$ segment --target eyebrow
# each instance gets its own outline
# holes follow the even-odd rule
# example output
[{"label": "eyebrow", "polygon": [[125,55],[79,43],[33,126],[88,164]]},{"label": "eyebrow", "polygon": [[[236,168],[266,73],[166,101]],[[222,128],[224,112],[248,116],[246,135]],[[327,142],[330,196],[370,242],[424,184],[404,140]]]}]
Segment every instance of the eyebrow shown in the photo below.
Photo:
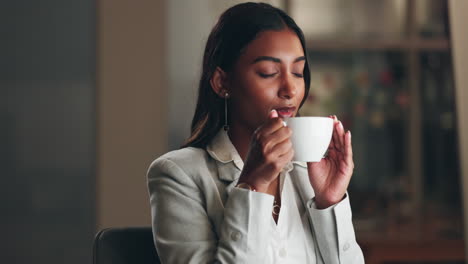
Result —
[{"label": "eyebrow", "polygon": [[[271,61],[277,63],[281,63],[281,60],[278,58],[273,57],[269,56],[259,56],[251,63],[254,64],[260,61]],[[293,63],[299,62],[300,61],[306,60],[305,56],[301,56],[297,58],[296,58]]]}]

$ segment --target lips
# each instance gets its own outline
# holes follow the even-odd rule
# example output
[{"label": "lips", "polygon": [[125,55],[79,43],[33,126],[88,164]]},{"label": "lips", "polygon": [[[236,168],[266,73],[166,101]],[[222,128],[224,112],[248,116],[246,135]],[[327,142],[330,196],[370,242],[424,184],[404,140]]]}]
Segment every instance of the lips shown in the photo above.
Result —
[{"label": "lips", "polygon": [[294,115],[296,108],[294,107],[284,107],[282,108],[276,108],[276,112],[277,111],[279,116],[283,118],[290,117],[292,117]]}]

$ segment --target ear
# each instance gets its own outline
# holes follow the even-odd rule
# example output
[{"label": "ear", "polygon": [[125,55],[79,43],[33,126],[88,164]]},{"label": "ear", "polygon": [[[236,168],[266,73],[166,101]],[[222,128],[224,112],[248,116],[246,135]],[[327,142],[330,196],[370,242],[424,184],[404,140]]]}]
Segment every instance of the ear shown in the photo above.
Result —
[{"label": "ear", "polygon": [[217,67],[210,80],[210,83],[213,90],[217,95],[223,98],[225,97],[225,93],[229,92],[228,91],[227,86],[227,74],[219,67]]}]

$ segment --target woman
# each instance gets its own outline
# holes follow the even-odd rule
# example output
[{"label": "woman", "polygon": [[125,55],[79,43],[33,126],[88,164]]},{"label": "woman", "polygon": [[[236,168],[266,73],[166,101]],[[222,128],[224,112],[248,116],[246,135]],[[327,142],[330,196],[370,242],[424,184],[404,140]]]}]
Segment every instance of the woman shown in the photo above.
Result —
[{"label": "woman", "polygon": [[291,162],[293,151],[290,139],[291,130],[283,124],[282,118],[297,115],[309,91],[310,77],[303,33],[291,18],[282,11],[267,4],[245,3],[230,8],[222,15],[209,36],[205,50],[197,104],[190,136],[183,148],[166,154],[154,161],[148,172],[148,179],[155,243],[162,263],[364,263],[361,249],[356,243],[351,218],[351,210],[346,192],[353,170],[351,135],[333,115],[335,122],[333,137],[327,157],[316,163]]}]

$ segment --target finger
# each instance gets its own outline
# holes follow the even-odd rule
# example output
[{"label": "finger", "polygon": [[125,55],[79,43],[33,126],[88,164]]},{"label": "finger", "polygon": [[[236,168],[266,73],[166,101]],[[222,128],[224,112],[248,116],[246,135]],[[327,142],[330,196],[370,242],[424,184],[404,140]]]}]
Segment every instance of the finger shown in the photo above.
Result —
[{"label": "finger", "polygon": [[284,127],[284,125],[281,118],[274,118],[267,120],[266,123],[265,123],[256,130],[255,133],[257,140],[259,140],[262,138],[266,138],[277,131],[278,130]]},{"label": "finger", "polygon": [[[277,130],[271,133],[271,130],[268,130],[268,127],[263,128],[258,132],[256,132],[255,136],[257,141],[261,147],[263,153],[271,153],[278,143],[289,140],[292,134],[292,130],[288,127],[284,127],[280,121],[279,126],[277,122],[276,126]],[[274,126],[270,127],[270,129],[274,129]],[[274,120],[277,121],[279,120]]]},{"label": "finger", "polygon": [[340,150],[336,147],[330,147],[328,152],[327,157],[331,159],[336,159],[338,158],[340,154]]},{"label": "finger", "polygon": [[336,149],[330,149],[327,154],[326,158],[333,159],[333,160],[337,159],[338,155],[338,153]]},{"label": "finger", "polygon": [[351,133],[349,130],[345,135],[345,146],[346,144],[345,151],[345,160],[347,165],[349,166],[353,165],[353,155],[351,137]]},{"label": "finger", "polygon": [[345,149],[343,149],[345,145],[344,138],[344,134],[345,134],[343,125],[342,124],[340,120],[337,125],[337,132],[339,140],[340,145],[340,149],[343,151]]},{"label": "finger", "polygon": [[284,154],[279,157],[280,161],[281,162],[285,164],[288,162],[292,161],[294,157],[294,150],[291,148],[288,152]]},{"label": "finger", "polygon": [[[284,168],[288,162],[289,162],[293,159],[294,153],[292,147],[288,148],[287,144],[283,144],[278,145],[276,151],[269,156],[268,160],[270,160],[275,169],[280,170]],[[283,152],[282,154],[278,155],[279,152]],[[284,152],[285,148],[286,149],[288,150]]]},{"label": "finger", "polygon": [[335,114],[334,116],[333,114],[334,124],[334,133],[337,133],[335,134],[334,134],[336,139],[335,140],[334,145],[335,143],[335,147],[337,150],[341,150],[342,146],[342,141],[340,140],[339,133],[339,126],[340,122]]},{"label": "finger", "polygon": [[273,147],[271,153],[274,157],[279,157],[292,150],[292,143],[288,138],[281,142],[280,142]]},{"label": "finger", "polygon": [[341,149],[340,144],[340,142],[338,132],[338,128],[337,124],[339,123],[334,123],[333,133],[332,135],[334,148],[337,152],[338,151]]},{"label": "finger", "polygon": [[268,144],[272,146],[272,147],[279,143],[291,138],[292,132],[291,128],[287,127],[282,127],[266,137],[266,139],[269,143]]},{"label": "finger", "polygon": [[271,112],[270,110],[269,116],[268,114],[269,119],[274,118],[280,117],[279,116],[276,110],[274,108]]},{"label": "finger", "polygon": [[329,115],[331,116],[327,116],[333,120],[333,125],[332,138],[329,145],[329,149],[333,149],[335,148],[334,139],[333,134],[334,136],[335,124],[335,120],[333,115]]},{"label": "finger", "polygon": [[335,148],[335,144],[333,138],[333,133],[332,136],[332,140],[331,140],[328,148],[330,149],[328,150],[334,150]]},{"label": "finger", "polygon": [[263,134],[264,136],[268,136],[268,135],[273,133],[279,129],[285,126],[283,122],[282,118],[278,117],[278,114],[276,110],[272,110],[269,114],[268,116],[268,120],[266,122],[260,129],[259,133]]}]

